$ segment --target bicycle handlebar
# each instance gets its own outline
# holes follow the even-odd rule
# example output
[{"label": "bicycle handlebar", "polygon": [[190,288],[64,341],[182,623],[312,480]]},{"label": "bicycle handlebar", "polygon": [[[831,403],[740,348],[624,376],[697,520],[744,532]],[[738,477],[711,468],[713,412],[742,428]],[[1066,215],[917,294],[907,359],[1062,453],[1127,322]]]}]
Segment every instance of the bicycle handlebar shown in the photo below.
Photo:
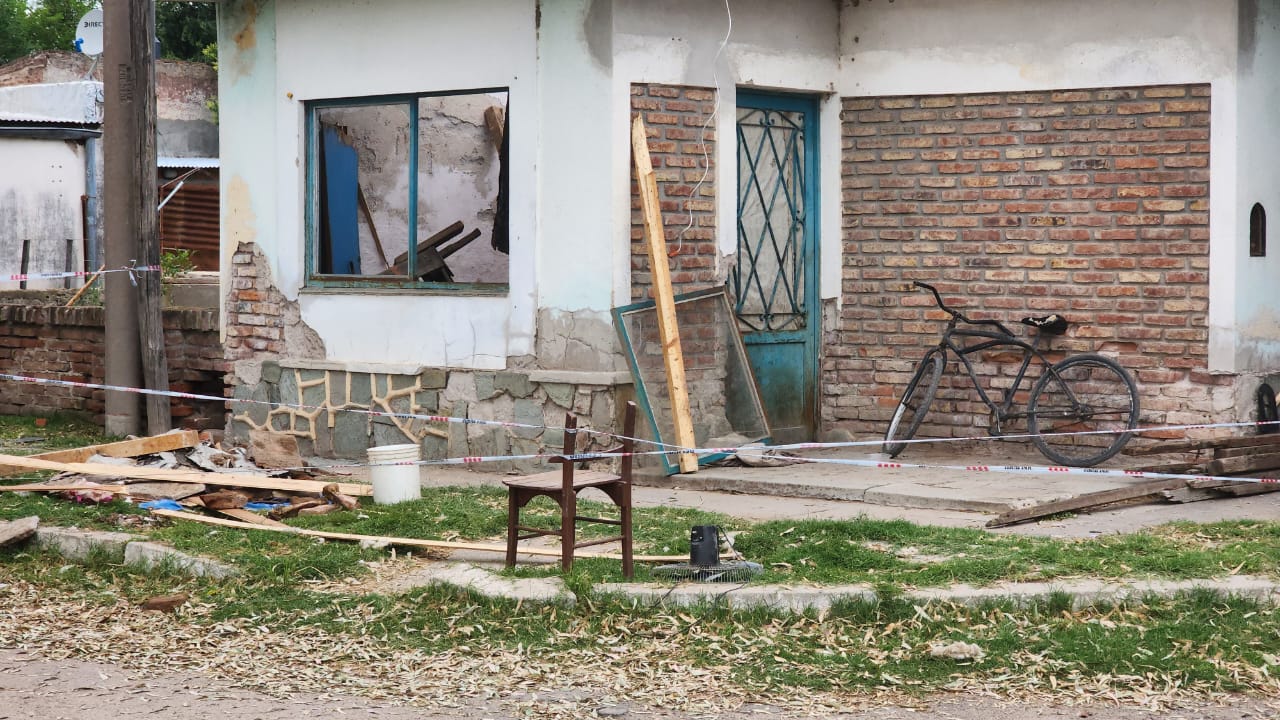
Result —
[{"label": "bicycle handlebar", "polygon": [[1015,335],[1010,330],[997,320],[975,320],[968,317],[959,311],[946,306],[938,290],[932,285],[917,280],[912,282],[915,287],[926,289],[932,293],[939,308],[946,312],[955,318],[965,323],[975,325],[989,325],[997,327],[1003,333],[1010,336]]}]

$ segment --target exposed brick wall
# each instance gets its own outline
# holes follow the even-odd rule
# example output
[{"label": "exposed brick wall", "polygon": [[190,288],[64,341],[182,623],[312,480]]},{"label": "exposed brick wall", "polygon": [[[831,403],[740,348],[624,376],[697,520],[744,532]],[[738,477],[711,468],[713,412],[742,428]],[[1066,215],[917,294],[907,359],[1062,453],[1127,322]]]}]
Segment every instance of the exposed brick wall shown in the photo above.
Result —
[{"label": "exposed brick wall", "polygon": [[[672,284],[677,294],[721,284],[724,278],[717,277],[714,163],[716,132],[714,120],[715,94],[714,89],[636,83],[631,90],[631,107],[645,122],[649,140],[649,148],[656,178],[669,252],[677,252],[670,260]],[[632,181],[631,265],[633,299],[639,300],[651,298],[650,265],[633,162],[631,171]]]},{"label": "exposed brick wall", "polygon": [[[1146,421],[1180,421],[1211,414],[1214,379],[1206,373],[1209,225],[1209,85],[1190,85],[1026,93],[845,99],[843,105],[843,292],[838,328],[825,336],[823,425],[880,433],[923,350],[941,334],[943,317],[926,293],[907,289],[914,279],[936,284],[950,303],[975,317],[1016,318],[1058,312],[1077,324],[1067,337],[1053,342],[1057,350],[1110,352],[1138,376]],[[987,410],[975,398],[930,416],[923,434],[964,435],[987,425]],[[994,375],[1008,366],[988,361],[979,370]]]},{"label": "exposed brick wall", "polygon": [[[0,363],[9,374],[100,384],[104,382],[104,313],[102,307],[74,307],[0,304]],[[224,395],[225,363],[214,310],[165,309],[163,317],[171,390],[218,396]],[[44,414],[62,412],[91,414],[98,423],[103,421],[105,394],[103,390],[0,381],[0,414]],[[224,427],[225,421],[224,403],[173,398],[170,405],[175,424],[203,429]]]},{"label": "exposed brick wall", "polygon": [[252,358],[278,357],[285,353],[284,332],[285,321],[284,312],[285,299],[274,286],[265,260],[252,244],[242,243],[232,257],[231,288],[224,306],[226,330],[225,350],[227,359],[231,361]]}]

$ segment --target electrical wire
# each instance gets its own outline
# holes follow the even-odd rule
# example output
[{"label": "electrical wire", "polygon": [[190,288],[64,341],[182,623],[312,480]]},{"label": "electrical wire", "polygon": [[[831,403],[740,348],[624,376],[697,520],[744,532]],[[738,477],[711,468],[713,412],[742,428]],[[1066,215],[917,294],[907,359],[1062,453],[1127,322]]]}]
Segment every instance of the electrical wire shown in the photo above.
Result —
[{"label": "electrical wire", "polygon": [[[733,18],[729,0],[724,1],[728,25],[726,32],[712,61],[712,69],[714,92],[712,111],[707,116],[700,128],[699,141],[703,156],[703,173],[693,188],[687,201],[692,204],[697,198],[700,190],[709,176],[711,167],[710,156],[706,142],[706,134],[710,125],[715,118],[720,105],[721,91],[718,69],[719,60],[729,42],[733,29]],[[685,236],[694,226],[694,210],[690,207],[688,213],[688,222],[678,235],[675,248],[669,251],[668,256],[673,258],[682,251]]]}]

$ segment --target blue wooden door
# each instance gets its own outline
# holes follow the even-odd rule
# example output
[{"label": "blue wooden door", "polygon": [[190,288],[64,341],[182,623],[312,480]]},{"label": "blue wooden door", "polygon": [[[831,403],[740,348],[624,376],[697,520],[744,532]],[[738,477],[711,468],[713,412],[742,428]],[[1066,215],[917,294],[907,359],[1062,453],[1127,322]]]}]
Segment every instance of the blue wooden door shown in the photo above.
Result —
[{"label": "blue wooden door", "polygon": [[739,91],[737,121],[738,172],[738,231],[737,260],[730,279],[735,311],[770,424],[772,439],[779,443],[813,440],[817,427],[819,312],[817,289],[818,161],[817,103],[815,98]]}]

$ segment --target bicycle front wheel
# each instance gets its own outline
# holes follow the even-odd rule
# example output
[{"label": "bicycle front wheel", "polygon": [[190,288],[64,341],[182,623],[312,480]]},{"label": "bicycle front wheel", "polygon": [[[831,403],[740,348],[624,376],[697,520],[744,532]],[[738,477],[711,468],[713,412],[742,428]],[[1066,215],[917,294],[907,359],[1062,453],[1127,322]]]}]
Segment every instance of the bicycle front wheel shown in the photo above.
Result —
[{"label": "bicycle front wheel", "polygon": [[912,438],[922,422],[936,393],[944,365],[944,355],[935,349],[925,356],[918,365],[896,409],[885,436],[883,452],[894,458],[906,448],[906,441]]},{"label": "bicycle front wheel", "polygon": [[1136,385],[1129,373],[1113,360],[1097,354],[1084,354],[1071,357],[1050,367],[1036,384],[1029,401],[1028,412],[1028,430],[1036,447],[1049,459],[1062,465],[1089,467],[1104,461],[1118,453],[1128,441],[1139,420],[1139,400]]}]

